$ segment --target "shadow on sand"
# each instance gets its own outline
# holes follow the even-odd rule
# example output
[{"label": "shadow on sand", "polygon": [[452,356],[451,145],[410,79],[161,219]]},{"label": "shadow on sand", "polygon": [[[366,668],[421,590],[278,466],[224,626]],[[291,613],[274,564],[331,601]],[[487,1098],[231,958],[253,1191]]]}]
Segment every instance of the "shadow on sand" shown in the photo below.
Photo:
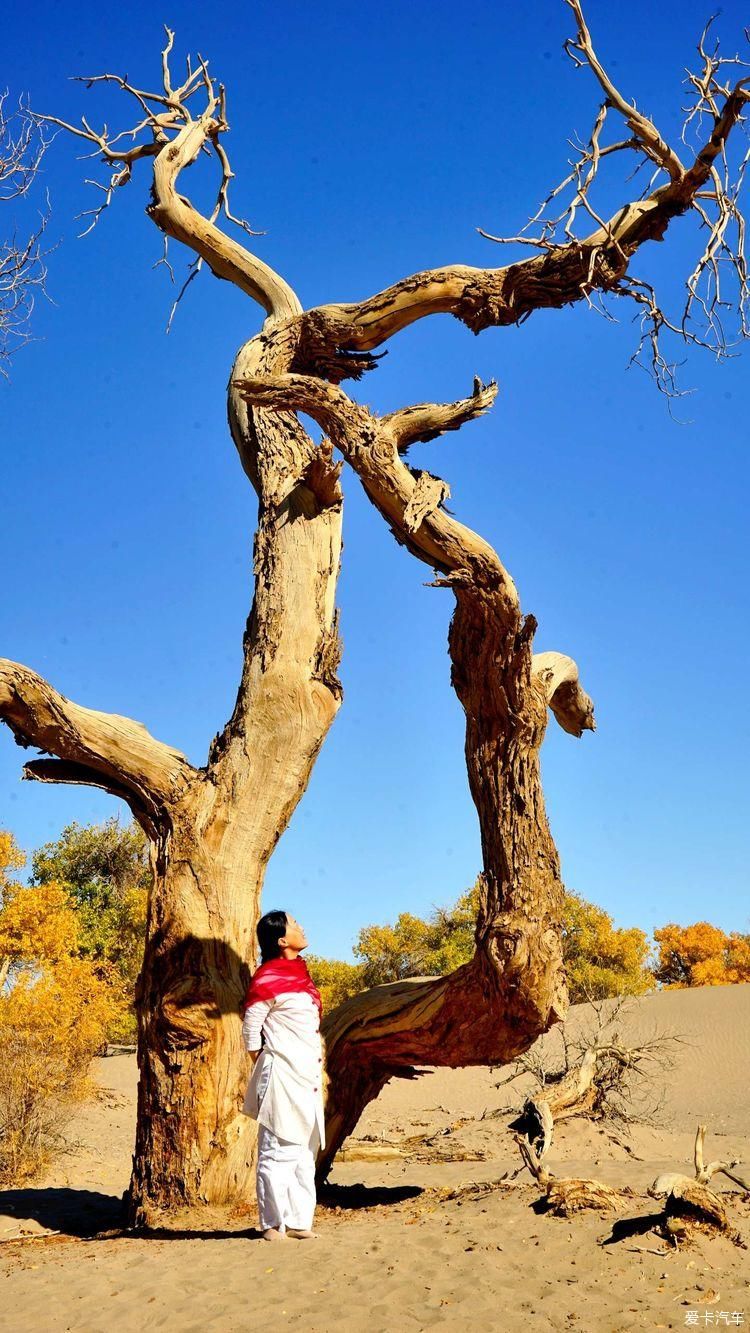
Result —
[{"label": "shadow on sand", "polygon": [[[144,1239],[173,1240],[260,1239],[261,1233],[256,1226],[243,1225],[246,1219],[239,1220],[236,1228],[218,1225],[217,1209],[208,1210],[204,1224],[198,1211],[175,1216],[175,1226],[154,1226],[135,1231],[125,1227],[123,1198],[83,1189],[63,1188],[26,1188],[0,1191],[0,1232],[6,1232],[2,1240],[23,1239],[48,1233],[86,1240],[132,1236]],[[320,1209],[354,1210],[398,1204],[421,1194],[423,1190],[414,1186],[368,1186],[359,1183],[350,1185],[325,1185],[318,1193]],[[17,1231],[18,1236],[7,1234]]]},{"label": "shadow on sand", "polygon": [[0,1191],[0,1216],[18,1224],[18,1230],[23,1232],[25,1223],[31,1221],[46,1230],[84,1239],[93,1237],[105,1232],[121,1229],[123,1224],[123,1203],[121,1197],[83,1189],[61,1188],[26,1188]]},{"label": "shadow on sand", "polygon": [[352,1210],[397,1204],[416,1197],[424,1193],[421,1186],[367,1186],[361,1183],[346,1185],[328,1183],[318,1189],[318,1205],[323,1208]]}]

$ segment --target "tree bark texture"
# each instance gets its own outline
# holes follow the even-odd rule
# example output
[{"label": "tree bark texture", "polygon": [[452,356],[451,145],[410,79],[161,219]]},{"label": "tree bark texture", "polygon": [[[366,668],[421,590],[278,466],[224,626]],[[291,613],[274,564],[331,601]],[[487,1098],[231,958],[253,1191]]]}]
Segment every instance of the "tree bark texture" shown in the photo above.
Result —
[{"label": "tree bark texture", "polygon": [[500,1063],[513,1059],[567,1011],[559,932],[562,898],[559,862],[545,815],[538,759],[550,704],[576,735],[593,726],[592,702],[579,686],[575,663],[557,653],[531,654],[535,620],[522,617],[514,584],[491,546],[440,508],[448,487],[437,478],[409,467],[401,458],[419,422],[420,435],[454,427],[483,413],[493,403],[497,387],[476,385],[471,397],[448,406],[424,405],[380,419],[336,388],[312,377],[290,374],[237,381],[247,401],[272,408],[293,405],[313,416],[360,478],[367,494],[409,551],[438,571],[437,584],[453,589],[456,604],[449,635],[453,684],[466,714],[466,759],[471,791],[479,817],[484,867],[474,960],[447,977],[392,984],[361,993],[337,1010],[324,1024],[330,1082],[327,1113],[327,1143],[318,1166],[324,1176],[344,1138],[351,1133],[364,1107],[393,1075],[413,1076],[416,1066]]},{"label": "tree bark texture", "polygon": [[[149,919],[145,964],[139,988],[139,1111],[131,1197],[131,1219],[141,1223],[156,1208],[205,1200],[220,1203],[252,1196],[256,1125],[240,1112],[249,1070],[241,1039],[239,1003],[246,988],[253,959],[263,880],[268,860],[308,782],[313,763],[338,708],[342,691],[336,674],[340,653],[334,602],[341,547],[341,500],[337,467],[315,450],[293,415],[249,410],[230,396],[230,423],[241,460],[259,494],[259,516],[255,547],[255,598],[245,634],[243,671],[233,716],[212,744],[207,765],[173,814],[169,850],[162,874],[157,869]],[[240,351],[237,366],[277,366],[281,354],[274,338],[263,335]]]}]

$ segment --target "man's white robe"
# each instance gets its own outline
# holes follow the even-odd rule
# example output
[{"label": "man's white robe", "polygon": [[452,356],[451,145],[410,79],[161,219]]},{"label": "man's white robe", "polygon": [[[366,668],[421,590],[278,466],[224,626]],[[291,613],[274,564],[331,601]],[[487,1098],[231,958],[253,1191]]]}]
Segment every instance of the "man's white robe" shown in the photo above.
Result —
[{"label": "man's white robe", "polygon": [[325,1144],[323,1088],[323,1058],[318,1007],[309,993],[296,991],[278,994],[274,999],[256,1001],[246,1009],[243,1024],[243,1039],[246,1050],[261,1050],[249,1080],[243,1108],[244,1112],[272,1131],[280,1140],[310,1147],[314,1153]]}]

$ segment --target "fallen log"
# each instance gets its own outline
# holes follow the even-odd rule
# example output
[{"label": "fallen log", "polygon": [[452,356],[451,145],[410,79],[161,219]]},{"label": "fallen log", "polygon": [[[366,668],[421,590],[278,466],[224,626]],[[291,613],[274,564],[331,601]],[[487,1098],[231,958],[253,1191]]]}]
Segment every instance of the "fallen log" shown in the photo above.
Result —
[{"label": "fallen log", "polygon": [[605,1210],[624,1207],[626,1200],[634,1195],[629,1188],[617,1189],[595,1179],[557,1177],[546,1168],[528,1140],[517,1134],[515,1138],[526,1166],[544,1191],[551,1211],[560,1216],[568,1217],[574,1213],[588,1209]]}]

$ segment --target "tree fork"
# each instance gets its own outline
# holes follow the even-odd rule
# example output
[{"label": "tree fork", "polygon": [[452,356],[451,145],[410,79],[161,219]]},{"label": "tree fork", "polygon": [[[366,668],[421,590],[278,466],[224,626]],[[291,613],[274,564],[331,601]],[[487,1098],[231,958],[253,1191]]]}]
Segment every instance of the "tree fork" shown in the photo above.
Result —
[{"label": "tree fork", "polygon": [[237,380],[236,387],[249,403],[270,408],[293,405],[313,416],[358,475],[367,494],[411,553],[441,572],[437,584],[452,588],[457,602],[448,635],[453,685],[466,714],[466,756],[470,787],[479,818],[484,866],[474,960],[447,977],[375,988],[350,999],[324,1023],[330,1081],[325,1149],[318,1166],[322,1176],[367,1104],[392,1075],[412,1076],[415,1066],[503,1063],[514,1058],[566,1013],[567,1005],[559,933],[563,891],[558,859],[545,814],[538,759],[550,706],[573,735],[593,728],[593,705],[580,686],[575,662],[556,653],[531,654],[536,621],[522,617],[515,585],[492,547],[441,508],[445,488],[439,479],[410,468],[402,459],[404,435],[420,423],[417,437],[471,420],[493,403],[497,386],[475,385],[472,397],[446,407],[426,403],[380,419],[336,388],[311,377],[292,374]]}]

